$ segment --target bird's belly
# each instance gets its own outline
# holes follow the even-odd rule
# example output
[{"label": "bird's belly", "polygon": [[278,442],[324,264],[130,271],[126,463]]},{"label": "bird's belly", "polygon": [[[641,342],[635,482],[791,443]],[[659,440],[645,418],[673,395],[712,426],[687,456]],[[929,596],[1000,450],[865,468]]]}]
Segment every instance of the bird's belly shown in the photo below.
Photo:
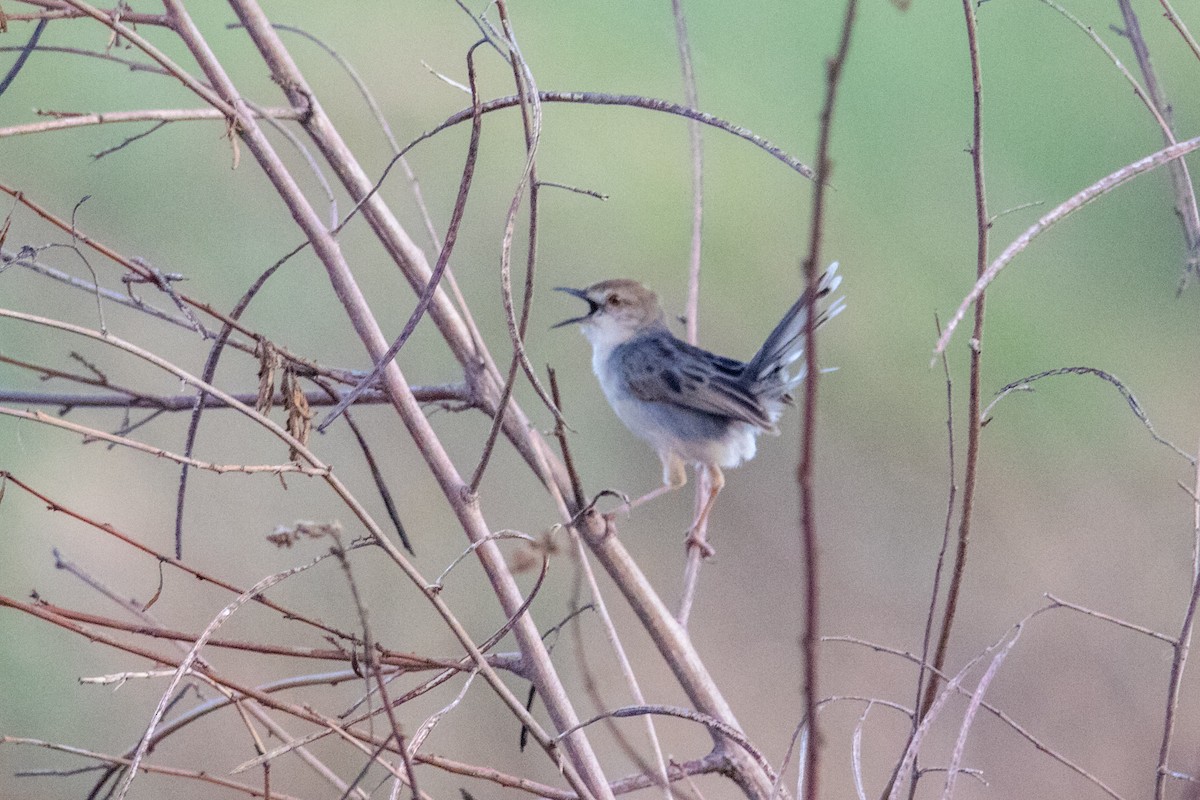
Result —
[{"label": "bird's belly", "polygon": [[756,439],[761,430],[745,422],[664,403],[648,402],[627,396],[609,396],[610,403],[620,419],[633,433],[651,445],[660,454],[671,453],[690,463],[714,464],[724,468],[734,467],[754,457],[756,450]]}]

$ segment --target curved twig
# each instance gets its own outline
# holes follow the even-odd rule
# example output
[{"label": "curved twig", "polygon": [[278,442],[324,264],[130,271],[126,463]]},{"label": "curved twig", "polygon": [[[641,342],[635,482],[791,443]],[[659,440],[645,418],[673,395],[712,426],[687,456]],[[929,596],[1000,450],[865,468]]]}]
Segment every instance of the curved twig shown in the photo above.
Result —
[{"label": "curved twig", "polygon": [[1161,149],[1139,160],[1126,165],[1104,177],[1069,198],[1037,221],[1016,239],[994,260],[980,277],[955,312],[935,346],[935,357],[945,349],[958,325],[962,321],[971,305],[977,301],[987,287],[1010,262],[1029,245],[1032,240],[1063,219],[1087,204],[1130,180],[1200,148],[1200,135]]}]

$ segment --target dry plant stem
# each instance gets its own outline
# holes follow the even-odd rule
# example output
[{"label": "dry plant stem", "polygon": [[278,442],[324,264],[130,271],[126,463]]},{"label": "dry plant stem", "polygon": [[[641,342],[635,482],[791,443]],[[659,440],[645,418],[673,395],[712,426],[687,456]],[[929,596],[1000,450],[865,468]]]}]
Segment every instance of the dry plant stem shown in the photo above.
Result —
[{"label": "dry plant stem", "polygon": [[[523,367],[534,388],[555,417],[556,425],[566,423],[553,400],[542,388],[534,375],[523,345],[532,299],[534,271],[536,263],[539,186],[537,178],[536,157],[541,127],[540,105],[530,98],[537,93],[531,73],[522,58],[512,34],[506,4],[497,3],[507,41],[510,65],[521,102],[520,109],[526,153],[524,166],[509,204],[501,243],[500,264],[501,294],[513,353],[496,408],[494,419],[484,443],[479,461],[472,474],[470,486],[472,492],[478,491],[504,421],[514,389],[518,367]],[[517,217],[526,188],[529,193],[529,214],[525,289],[521,321],[516,319],[512,290],[511,265],[513,239]],[[481,113],[477,92],[471,83],[474,119],[478,120]],[[555,483],[546,485],[553,492],[562,490]]]},{"label": "dry plant stem", "polygon": [[171,699],[182,681],[196,663],[205,644],[219,626],[244,605],[276,584],[289,577],[309,568],[322,560],[323,556],[310,562],[264,578],[225,607],[209,624],[178,665],[175,672],[163,693],[124,776],[116,791],[116,800],[124,800],[137,774],[139,766],[149,750],[157,727],[166,713]]},{"label": "dry plant stem", "polygon": [[[1190,596],[1179,636],[1175,643],[1167,691],[1167,700],[1155,784],[1155,800],[1162,800],[1165,796],[1166,782],[1170,775],[1169,762],[1183,676],[1190,649],[1198,603],[1200,603],[1200,563],[1193,563],[1193,582]],[[1195,480],[1192,494],[1193,510],[1193,534],[1196,541],[1200,544],[1200,462],[1195,470]],[[1198,442],[1197,454],[1200,454],[1200,442]]]},{"label": "dry plant stem", "polygon": [[[429,263],[376,191],[375,181],[369,178],[320,105],[262,10],[253,2],[236,0],[231,5],[293,107],[306,111],[302,124],[355,202],[359,203],[365,220],[415,291],[419,293],[428,285],[431,274]],[[498,396],[502,382],[495,364],[487,350],[477,345],[478,338],[472,335],[473,326],[467,323],[454,308],[445,292],[439,289],[434,294],[428,314],[478,390],[489,402]],[[544,445],[529,433],[530,422],[515,404],[511,404],[504,418],[504,432],[544,484],[554,481],[564,487],[565,478],[546,463]],[[335,292],[341,292],[340,281],[334,281]],[[383,355],[381,351],[371,352],[375,358]],[[361,316],[359,311],[350,311],[355,316]],[[470,109],[464,119],[472,118]]]},{"label": "dry plant stem", "polygon": [[[1082,778],[1115,800],[1125,800],[1122,796],[1102,781],[1037,738],[1028,730],[1005,712],[985,701],[980,706],[998,719],[1024,739],[1037,750],[1045,754]],[[878,644],[850,637],[838,636],[825,636],[823,642],[840,642],[866,647],[877,652],[896,656],[918,665],[923,662],[920,657],[908,652]],[[966,690],[959,687],[958,692],[962,695],[967,695]],[[945,681],[950,677],[943,673],[938,676]],[[884,797],[891,791],[890,783]],[[873,699],[877,704],[883,701]],[[906,712],[912,717],[912,712]]]},{"label": "dry plant stem", "polygon": [[[978,475],[979,446],[982,428],[981,408],[982,386],[982,340],[985,315],[984,297],[981,293],[975,304],[974,325],[970,348],[967,430],[967,438],[961,508],[954,563],[950,577],[937,643],[932,662],[933,670],[942,671],[947,655],[951,632],[964,579]],[[990,224],[987,207],[983,159],[982,102],[981,64],[976,26],[975,6],[972,0],[963,0],[963,6],[972,75],[973,123],[971,154],[975,196],[977,252],[976,273],[980,277],[987,268]],[[936,671],[927,682],[924,698],[918,709],[918,725],[932,706],[938,690]]]},{"label": "dry plant stem", "polygon": [[1168,0],[1159,0],[1164,10],[1164,15],[1178,31],[1188,45],[1195,57],[1200,61],[1200,45],[1190,32],[1182,20],[1173,8]]},{"label": "dry plant stem", "polygon": [[[805,718],[807,722],[810,742],[799,769],[804,781],[804,799],[815,800],[820,796],[819,766],[822,741],[817,715],[817,661],[819,618],[819,574],[814,482],[816,452],[817,394],[820,373],[815,334],[816,314],[806,314],[805,337],[805,354],[807,377],[803,385],[803,418],[797,479],[800,497],[799,532],[803,556],[804,616],[801,644],[803,662],[802,685]],[[833,122],[843,68],[847,59],[857,10],[857,0],[847,0],[837,50],[827,63],[825,99],[820,118],[811,217],[809,229],[810,245],[802,266],[805,287],[816,287],[819,279],[817,265],[821,263],[826,193],[832,167],[829,156]]]},{"label": "dry plant stem", "polygon": [[[689,700],[699,712],[722,721],[733,728],[741,729],[736,717],[700,658],[686,630],[680,626],[617,537],[614,523],[592,509],[588,509],[576,522],[577,529],[638,617],[641,624],[663,656]],[[736,746],[724,746],[720,733],[710,729],[716,748],[715,752],[728,766],[728,774],[751,800],[767,800],[771,795],[773,780],[746,752]]]},{"label": "dry plant stem", "polygon": [[[268,794],[261,789],[227,779],[196,771],[142,763],[137,768],[148,773],[199,781],[223,789],[232,790],[251,797],[269,797],[275,800],[302,800],[295,796],[282,793],[273,790]],[[128,768],[132,763],[131,759],[70,746],[22,737],[2,736],[0,740],[1,745],[24,745],[41,747],[68,754],[96,760],[114,766]]]},{"label": "dry plant stem", "polygon": [[697,470],[693,512],[692,519],[700,519],[700,524],[693,530],[689,531],[686,546],[686,560],[681,592],[680,604],[676,619],[683,628],[687,628],[697,589],[700,570],[706,552],[707,544],[708,515],[701,516],[709,500],[711,487],[711,475],[707,469]]},{"label": "dry plant stem", "polygon": [[[218,464],[206,462],[178,454],[131,439],[67,421],[41,412],[31,412],[0,406],[0,415],[29,420],[78,433],[88,438],[109,442],[200,469],[214,472],[218,474],[233,473],[253,474],[266,473],[272,474],[297,473],[309,476],[323,477],[326,470],[310,468],[296,463],[288,463],[269,465]],[[7,316],[1,309],[0,316]]]},{"label": "dry plant stem", "polygon": [[[1117,0],[1122,13],[1124,24],[1124,34],[1129,40],[1145,82],[1149,98],[1144,98],[1159,121],[1165,145],[1176,144],[1171,118],[1171,109],[1152,66],[1149,50],[1141,31],[1139,22],[1130,0]],[[1200,216],[1190,174],[1186,162],[1180,159],[1171,162],[1168,166],[1176,199],[1176,212],[1183,230],[1187,252],[1185,273],[1200,274]]]},{"label": "dry plant stem", "polygon": [[[942,539],[936,561],[928,609],[922,639],[922,645],[915,689],[914,709],[919,709],[929,669],[929,652],[941,583],[944,573],[945,560],[950,544],[958,489],[955,452],[953,383],[948,363],[948,356],[943,352],[941,359],[946,386],[948,473],[948,487]],[[915,711],[910,717],[912,723],[906,746],[916,736],[920,720]],[[897,762],[883,792],[884,797],[889,794],[898,774],[901,762]],[[936,332],[941,333],[940,322],[935,317]]]},{"label": "dry plant stem", "polygon": [[[216,398],[206,396],[198,403],[196,396],[170,395],[147,395],[120,393],[97,393],[93,394],[38,392],[0,389],[0,402],[60,407],[65,409],[92,408],[149,409],[167,412],[192,412],[198,404],[207,409],[230,408],[227,404]],[[462,385],[412,386],[413,393],[419,403],[452,403],[470,407],[473,401],[468,388]],[[332,406],[343,397],[339,394],[332,395],[323,391],[304,392],[305,400],[311,407]],[[376,405],[390,402],[389,397],[377,390],[373,390],[357,398],[356,405]],[[256,393],[232,393],[231,397],[244,404],[253,405],[257,398]],[[282,406],[284,398],[278,391],[272,399],[273,406]]]},{"label": "dry plant stem", "polygon": [[935,347],[934,355],[944,351],[959,324],[965,317],[967,311],[1005,267],[1039,235],[1072,213],[1130,180],[1200,148],[1200,137],[1195,137],[1157,151],[1139,160],[1126,165],[1080,191],[1043,216],[1016,239],[991,263],[966,296],[947,325]]},{"label": "dry plant stem", "polygon": [[[147,636],[156,639],[184,643],[190,646],[198,640],[198,634],[167,629],[157,624],[146,622],[124,622],[111,618],[59,606],[41,600],[39,606],[64,619],[83,624]],[[345,649],[315,648],[272,644],[245,640],[235,640],[210,637],[205,646],[273,656],[345,663],[349,658],[349,651]],[[410,672],[451,669],[461,673],[466,667],[458,661],[430,658],[381,650],[374,655],[380,665]],[[329,680],[328,674],[319,680]]]},{"label": "dry plant stem", "polygon": [[[693,119],[688,124],[692,172],[693,209],[686,312],[686,331],[687,341],[694,345],[698,343],[698,313],[700,285],[703,207],[703,155],[700,123]],[[691,108],[698,108],[699,104],[692,58],[685,17],[680,0],[670,0],[675,24],[676,39],[683,81],[685,102]]]},{"label": "dry plant stem", "polygon": [[[33,50],[36,52],[77,55],[118,64],[125,67],[131,72],[143,72],[152,74],[167,75],[166,71],[156,66],[131,59],[126,59],[109,53],[70,47],[40,45]],[[0,52],[17,52],[23,49],[19,47],[0,47]],[[35,113],[42,114],[42,109],[34,109]],[[53,115],[53,111],[48,112]]]},{"label": "dry plant stem", "polygon": [[[467,152],[455,202],[447,230],[447,234],[429,279],[425,286],[419,293],[419,299],[399,335],[372,369],[326,416],[317,427],[317,431],[323,431],[362,393],[375,383],[385,364],[393,360],[406,343],[427,311],[435,293],[439,290],[442,277],[447,267],[457,239],[475,169],[481,132],[481,118],[478,113],[473,116]],[[468,50],[466,59],[471,83],[474,107],[478,108],[478,98],[475,89],[474,53],[478,43]]]},{"label": "dry plant stem", "polygon": [[[136,259],[124,256],[112,248],[86,235],[73,226],[71,222],[60,218],[30,199],[22,192],[0,182],[0,192],[7,194],[49,223],[71,236],[73,241],[88,247],[152,284],[156,283],[153,273]],[[182,293],[176,293],[179,299],[196,309],[252,339],[260,338],[258,334],[206,303]],[[276,347],[278,354],[303,369],[319,374],[325,374],[342,381],[345,376],[332,373],[309,361],[288,352],[284,348]],[[244,343],[231,341],[230,345],[252,354],[255,348]],[[91,291],[96,291],[93,284],[81,287]]]},{"label": "dry plant stem", "polygon": [[161,320],[189,330],[195,329],[192,323],[184,317],[174,316],[143,301],[134,300],[129,294],[105,288],[39,262],[31,258],[22,257],[20,252],[6,251],[0,248],[0,268],[16,265],[86,292],[91,295],[100,295],[105,301],[119,304],[136,310]]},{"label": "dry plant stem", "polygon": [[[148,660],[152,663],[167,665],[173,669],[183,663],[182,658],[173,658],[91,631],[53,613],[39,604],[24,602],[0,595],[0,607],[12,608],[72,632],[86,639]],[[244,698],[252,698],[266,707],[289,714],[301,720],[325,727],[325,720],[304,707],[279,701],[268,694],[250,687],[244,686],[210,673],[207,679]]]},{"label": "dry plant stem", "polygon": [[[167,0],[166,6],[180,36],[219,94],[237,110],[238,125],[243,139],[308,238],[325,267],[333,287],[361,341],[377,364],[389,346],[366,302],[335,239],[324,226],[240,98],[240,94],[209,49],[178,0]],[[442,447],[394,361],[383,372],[384,385],[411,436],[471,541],[483,540],[490,533],[478,505]],[[323,137],[313,136],[344,182],[348,179],[344,169],[358,166],[338,152],[333,160],[325,145],[335,142],[344,150],[344,146],[303,80],[275,31],[258,5],[248,0],[232,0],[234,10],[294,103],[301,98],[309,110],[306,130],[325,126]],[[566,730],[578,720],[531,618],[522,614],[513,628],[539,693],[557,730]],[[598,761],[585,737],[575,734],[562,742],[570,758],[562,763],[569,782],[582,795],[611,796]],[[477,552],[506,615],[513,616],[524,600],[495,542],[486,542]],[[495,690],[512,695],[482,658],[468,636],[463,643]],[[379,530],[373,530],[387,553],[415,580],[416,572]],[[446,619],[458,637],[467,635],[446,609]],[[371,186],[359,168],[358,175],[366,185],[353,196],[364,196]],[[538,739],[552,756],[555,749],[549,739]],[[362,209],[369,219],[375,204],[368,200]],[[441,610],[445,607],[436,596],[428,598]],[[534,722],[521,708],[522,722]],[[419,253],[405,235],[404,242],[413,251]]]},{"label": "dry plant stem", "polygon": [[1005,659],[1019,639],[1022,628],[1018,627],[1010,639],[993,657],[985,673],[979,680],[975,689],[972,693],[968,707],[964,713],[959,733],[946,774],[946,779],[942,797],[947,800],[952,797],[955,782],[960,771],[969,731],[982,702],[987,689],[993,681]]},{"label": "dry plant stem", "polygon": [[[554,741],[528,713],[490,665],[465,629],[430,584],[386,536],[371,516],[334,474],[306,447],[276,423],[237,401],[219,389],[196,378],[185,371],[151,353],[112,336],[68,324],[0,308],[0,318],[10,318],[67,331],[118,347],[172,374],[196,388],[217,396],[273,434],[317,470],[324,470],[322,478],[366,528],[377,543],[434,607],[478,667],[485,678],[519,719],[529,728],[539,743],[552,758],[559,755]],[[570,762],[558,762],[566,778],[583,799],[591,796]],[[514,586],[518,601],[510,617],[523,608],[524,602]],[[532,624],[527,615],[521,615],[515,629],[520,632],[520,620]],[[461,507],[477,511],[477,504],[462,502]],[[409,396],[417,417],[424,421],[419,408]],[[534,637],[540,648],[540,637],[534,627]],[[445,458],[444,452],[437,446],[435,454]],[[535,675],[536,661],[528,668]],[[434,438],[431,450],[439,443]]]},{"label": "dry plant stem", "polygon": [[[580,536],[572,532],[571,537],[576,550],[576,562],[585,579],[596,611],[607,637],[609,645],[616,657],[627,688],[635,705],[646,706],[646,700],[638,681],[635,671],[621,642],[617,628],[610,614],[590,564]],[[658,775],[666,800],[671,800],[673,796],[665,757],[651,715],[646,715],[645,719],[647,735],[651,743],[658,771]]]},{"label": "dry plant stem", "polygon": [[[144,545],[107,523],[100,523],[58,502],[7,471],[0,471],[0,481],[8,481],[44,503],[48,510],[62,513],[74,519],[99,530],[140,551],[162,563],[171,565],[202,582],[209,583],[231,593],[241,594],[244,590],[234,585],[203,572]],[[260,598],[258,603],[279,613],[288,619],[302,623],[328,634],[335,639],[347,642],[354,646],[362,644],[353,635],[324,624],[278,604],[268,598]]]},{"label": "dry plant stem", "polygon": [[[88,18],[88,14],[68,7],[66,0],[21,0],[24,4],[47,9],[43,14],[10,14],[6,16],[9,21],[15,21],[39,19],[61,19],[66,20]],[[127,9],[122,9],[120,19],[135,25],[164,26],[168,24],[166,17],[158,14],[140,13]]]},{"label": "dry plant stem", "polygon": [[[540,102],[552,102],[607,106],[622,106],[649,110],[681,116],[724,131],[753,144],[810,180],[815,179],[815,172],[812,168],[800,162],[772,143],[749,130],[707,113],[664,100],[634,95],[616,95],[588,92],[540,91],[538,95]],[[472,110],[466,109],[450,116],[442,123],[414,140],[414,144],[470,118]],[[484,114],[520,105],[519,96],[509,96],[484,102],[481,109]]]},{"label": "dry plant stem", "polygon": [[[23,124],[0,128],[0,139],[21,135],[42,133],[96,125],[139,122],[162,122],[227,120],[226,114],[216,108],[201,108],[197,109],[152,109],[129,111],[80,113],[41,122]],[[292,108],[264,108],[253,112],[259,117],[280,120],[298,120],[300,115]]]},{"label": "dry plant stem", "polygon": [[1168,643],[1174,647],[1177,643],[1177,639],[1149,628],[1082,606],[1063,600],[1050,593],[1046,593],[1042,596],[1054,603],[1054,607],[1060,607],[1076,611],[1082,614],[1147,636]]}]

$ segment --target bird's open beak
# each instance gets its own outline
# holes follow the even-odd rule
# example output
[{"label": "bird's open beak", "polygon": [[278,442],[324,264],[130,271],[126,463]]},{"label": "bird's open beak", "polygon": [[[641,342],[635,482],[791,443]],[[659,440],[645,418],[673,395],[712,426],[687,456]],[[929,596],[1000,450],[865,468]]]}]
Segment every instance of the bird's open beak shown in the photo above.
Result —
[{"label": "bird's open beak", "polygon": [[581,316],[564,320],[556,324],[551,326],[551,329],[559,328],[570,324],[582,322],[588,319],[598,310],[600,306],[588,296],[584,290],[565,287],[555,287],[557,291],[561,291],[583,300],[589,304],[589,309],[587,313]]}]

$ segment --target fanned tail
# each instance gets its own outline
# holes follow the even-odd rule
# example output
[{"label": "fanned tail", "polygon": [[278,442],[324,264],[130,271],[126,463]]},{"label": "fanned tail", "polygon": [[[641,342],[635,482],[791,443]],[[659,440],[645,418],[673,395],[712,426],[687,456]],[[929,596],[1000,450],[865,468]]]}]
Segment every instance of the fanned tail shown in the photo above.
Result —
[{"label": "fanned tail", "polygon": [[[805,333],[808,313],[815,303],[833,293],[840,286],[841,276],[837,274],[838,263],[834,261],[821,277],[815,291],[808,289],[788,311],[768,337],[759,351],[747,364],[745,375],[752,382],[761,385],[778,384],[781,397],[804,379],[805,373],[803,366],[795,376],[788,373],[788,368],[803,356],[805,351]],[[838,315],[845,307],[845,297],[838,297],[823,310],[819,311],[814,326],[819,327]]]}]

